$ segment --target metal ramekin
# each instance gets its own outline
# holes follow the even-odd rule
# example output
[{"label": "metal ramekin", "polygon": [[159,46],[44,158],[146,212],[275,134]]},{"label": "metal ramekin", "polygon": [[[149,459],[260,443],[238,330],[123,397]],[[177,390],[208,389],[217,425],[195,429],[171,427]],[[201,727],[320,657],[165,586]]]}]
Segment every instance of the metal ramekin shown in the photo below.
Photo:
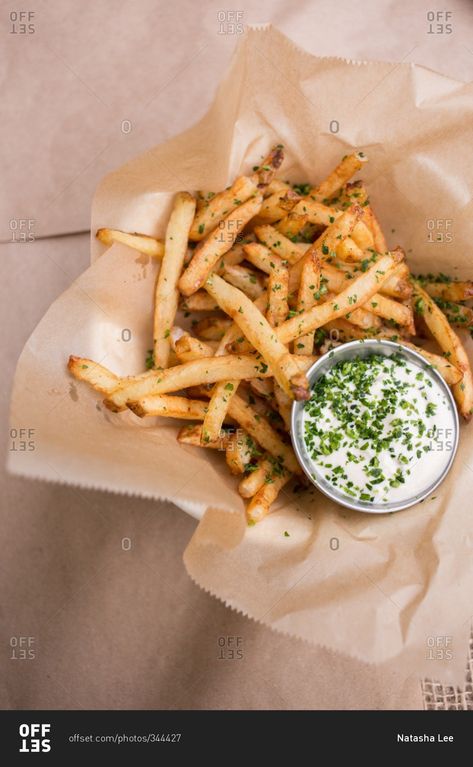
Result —
[{"label": "metal ramekin", "polygon": [[313,478],[302,432],[302,420],[304,401],[295,401],[292,407],[291,428],[291,437],[293,446],[300,465],[312,483],[324,494],[342,506],[358,511],[370,513],[385,513],[403,510],[425,499],[440,485],[450,469],[458,446],[459,432],[459,422],[457,410],[451,391],[441,376],[426,360],[422,355],[401,344],[381,339],[369,339],[361,341],[357,340],[338,346],[318,359],[307,372],[310,388],[316,380],[325,373],[338,361],[352,359],[357,356],[367,356],[375,353],[390,356],[394,353],[401,353],[404,358],[413,362],[441,386],[451,409],[453,434],[451,440],[452,445],[448,462],[441,474],[428,488],[406,500],[387,503],[369,503],[348,498],[321,477]]}]

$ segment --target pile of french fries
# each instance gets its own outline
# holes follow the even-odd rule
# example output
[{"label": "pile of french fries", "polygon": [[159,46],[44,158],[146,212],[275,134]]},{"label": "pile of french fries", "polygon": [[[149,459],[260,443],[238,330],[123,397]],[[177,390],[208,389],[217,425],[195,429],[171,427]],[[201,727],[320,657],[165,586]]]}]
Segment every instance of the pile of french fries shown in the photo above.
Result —
[{"label": "pile of french fries", "polygon": [[[154,297],[153,351],[148,355],[145,373],[121,378],[92,360],[70,356],[69,371],[105,396],[105,405],[115,412],[131,409],[138,417],[156,416],[190,420],[195,423],[180,428],[178,442],[223,451],[231,473],[239,477],[239,494],[246,500],[249,525],[262,519],[292,476],[302,477],[290,440],[291,402],[310,397],[306,372],[320,354],[338,343],[372,337],[390,339],[417,350],[436,368],[452,388],[461,415],[468,420],[473,412],[473,377],[465,350],[453,326],[470,328],[473,323],[473,311],[467,304],[473,294],[473,282],[453,281],[443,275],[413,278],[400,246],[390,251],[362,181],[352,179],[368,159],[362,152],[348,155],[319,185],[292,185],[277,176],[285,154],[280,144],[248,175],[238,177],[230,187],[218,193],[176,193],[164,241],[148,236],[101,228],[96,235],[104,245],[120,242],[161,262]],[[426,351],[418,342],[427,337],[434,339],[439,351]],[[193,317],[190,330],[184,330],[185,321],[177,317]]]}]

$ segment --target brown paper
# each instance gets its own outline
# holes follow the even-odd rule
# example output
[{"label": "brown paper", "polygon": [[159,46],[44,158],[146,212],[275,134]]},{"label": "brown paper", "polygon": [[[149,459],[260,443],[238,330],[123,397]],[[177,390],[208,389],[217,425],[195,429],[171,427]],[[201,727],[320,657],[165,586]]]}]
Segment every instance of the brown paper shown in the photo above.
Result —
[{"label": "brown paper", "polygon": [[[275,628],[372,663],[396,658],[406,674],[414,672],[455,682],[463,679],[473,595],[471,498],[473,494],[473,426],[462,428],[460,449],[450,475],[431,500],[395,515],[367,515],[342,509],[314,491],[304,493],[283,492],[276,511],[260,525],[245,531],[242,502],[219,454],[176,444],[177,424],[163,419],[140,420],[131,413],[114,415],[102,408],[100,395],[70,379],[65,367],[69,353],[93,358],[120,374],[140,373],[151,341],[152,297],[157,265],[123,246],[104,247],[92,241],[92,266],[54,303],[29,340],[18,363],[12,403],[12,427],[35,429],[36,451],[10,455],[10,470],[28,476],[155,498],[168,498],[202,520],[183,557],[191,578],[232,607]],[[362,148],[370,158],[362,174],[391,245],[404,245],[414,270],[438,270],[470,277],[472,157],[469,153],[473,88],[414,65],[354,62],[309,56],[272,28],[248,30],[207,116],[191,130],[137,158],[103,180],[93,202],[92,231],[103,225],[162,236],[174,191],[221,188],[260,160],[274,142],[283,142],[287,155],[282,176],[297,181],[318,181],[349,151]]]}]

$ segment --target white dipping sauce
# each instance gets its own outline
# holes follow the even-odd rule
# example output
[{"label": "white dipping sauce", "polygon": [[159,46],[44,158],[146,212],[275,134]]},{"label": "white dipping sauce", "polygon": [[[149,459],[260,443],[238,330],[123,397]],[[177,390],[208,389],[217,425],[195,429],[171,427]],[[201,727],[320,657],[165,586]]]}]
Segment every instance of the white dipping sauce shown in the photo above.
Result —
[{"label": "white dipping sauce", "polygon": [[434,484],[448,465],[455,440],[455,417],[450,403],[436,377],[420,365],[396,353],[391,356],[375,354],[338,362],[313,383],[311,399],[304,405],[302,429],[307,461],[314,480],[324,480],[335,490],[350,499],[370,504],[398,503],[417,496]]}]

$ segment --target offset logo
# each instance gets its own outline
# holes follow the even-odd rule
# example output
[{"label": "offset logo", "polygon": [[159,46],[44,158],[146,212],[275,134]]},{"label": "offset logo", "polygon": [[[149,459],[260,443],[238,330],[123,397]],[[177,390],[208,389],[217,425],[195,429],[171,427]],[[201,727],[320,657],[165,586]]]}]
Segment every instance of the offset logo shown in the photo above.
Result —
[{"label": "offset logo", "polygon": [[31,723],[33,724],[22,723],[19,727],[19,733],[21,740],[21,744],[19,750],[20,753],[28,753],[49,752],[51,749],[50,733],[51,729],[51,725],[47,724]]}]

